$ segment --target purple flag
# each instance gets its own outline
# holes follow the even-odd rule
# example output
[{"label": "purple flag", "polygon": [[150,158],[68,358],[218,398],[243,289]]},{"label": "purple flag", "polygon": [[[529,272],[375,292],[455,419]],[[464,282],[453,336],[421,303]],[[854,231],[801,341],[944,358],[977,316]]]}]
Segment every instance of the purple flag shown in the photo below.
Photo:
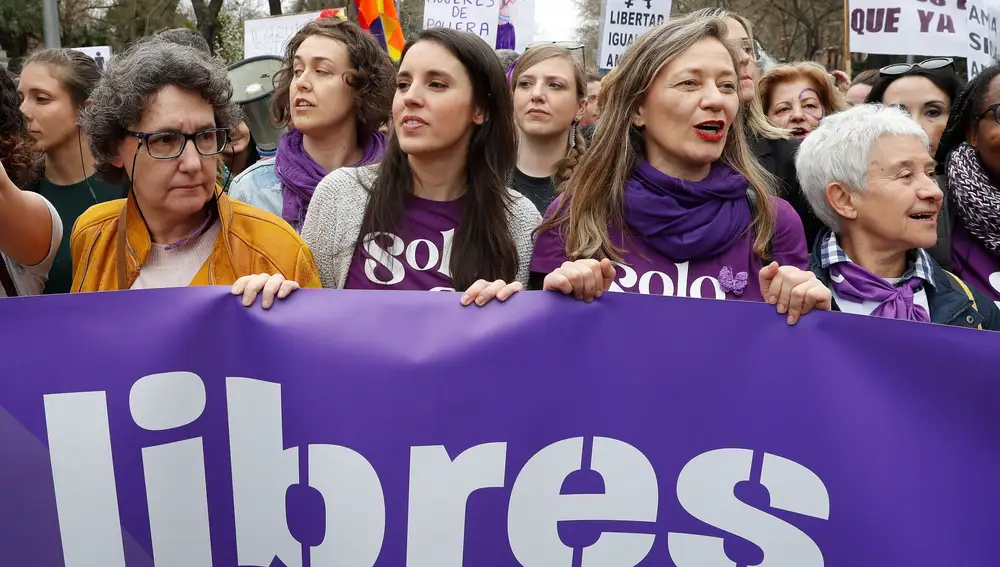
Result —
[{"label": "purple flag", "polygon": [[843,314],[814,313],[792,328],[767,304],[610,294],[589,305],[549,293],[520,293],[506,304],[462,309],[454,293],[301,290],[269,311],[243,308],[224,288],[195,288],[0,300],[4,373],[0,388],[0,540],[6,565],[323,567],[582,566],[784,566],[991,565],[1000,489],[1000,335]]}]

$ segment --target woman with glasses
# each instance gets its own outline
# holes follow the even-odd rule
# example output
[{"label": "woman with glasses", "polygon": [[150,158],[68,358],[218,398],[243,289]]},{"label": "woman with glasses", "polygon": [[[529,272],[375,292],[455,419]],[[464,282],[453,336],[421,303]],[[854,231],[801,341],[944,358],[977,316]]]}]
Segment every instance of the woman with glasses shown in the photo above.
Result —
[{"label": "woman with glasses", "polygon": [[907,111],[913,119],[921,125],[930,139],[932,156],[935,152],[947,122],[951,107],[963,87],[961,80],[955,71],[953,59],[940,57],[925,60],[915,64],[894,64],[879,69],[879,77],[865,101],[899,106]]},{"label": "woman with glasses", "polygon": [[131,187],[127,198],[92,207],[79,218],[70,237],[74,269],[73,292],[79,292],[207,285],[231,285],[242,275],[268,272],[298,283],[268,287],[263,303],[267,308],[275,296],[284,297],[299,285],[317,287],[320,282],[310,250],[287,223],[272,214],[228,198],[215,181],[219,155],[227,148],[229,130],[240,122],[239,111],[231,101],[232,89],[223,63],[195,49],[154,39],[141,42],[112,61],[92,94],[93,103],[84,112],[83,124],[100,172],[111,178],[125,178]]},{"label": "woman with glasses", "polygon": [[515,118],[519,138],[517,164],[513,172],[513,188],[533,202],[540,215],[544,213],[555,197],[557,187],[569,178],[585,152],[585,141],[579,126],[587,105],[586,76],[582,67],[567,49],[554,45],[545,45],[528,49],[514,66],[511,78]]},{"label": "woman with glasses", "polygon": [[832,83],[827,72],[822,68],[810,62],[805,62],[792,65],[780,65],[769,71],[761,78],[759,85],[760,97],[768,118],[773,125],[790,131],[794,138],[801,140],[818,127],[820,120],[825,116],[848,108],[841,93]]},{"label": "woman with glasses", "polygon": [[714,8],[701,10],[692,13],[692,17],[718,17],[727,23],[728,39],[735,41],[740,48],[739,72],[740,76],[739,93],[747,137],[751,150],[765,170],[775,178],[775,187],[779,196],[788,202],[801,218],[807,242],[811,243],[824,226],[813,213],[801,191],[796,175],[794,156],[800,141],[791,138],[790,133],[771,124],[764,112],[758,93],[758,82],[760,78],[759,61],[763,50],[754,38],[751,24],[745,17],[724,9]]},{"label": "woman with glasses", "polygon": [[1000,304],[1000,66],[994,64],[977,75],[957,97],[936,153],[939,171],[938,182],[945,194],[944,204],[938,216],[938,241],[931,253],[939,263]]}]

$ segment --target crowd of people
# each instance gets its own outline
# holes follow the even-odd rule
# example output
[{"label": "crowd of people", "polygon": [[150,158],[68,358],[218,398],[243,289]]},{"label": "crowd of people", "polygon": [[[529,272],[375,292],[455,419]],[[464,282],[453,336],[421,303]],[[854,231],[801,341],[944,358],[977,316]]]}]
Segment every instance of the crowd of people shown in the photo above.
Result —
[{"label": "crowd of people", "polygon": [[284,130],[274,157],[258,151],[240,112],[225,68],[196,33],[172,30],[140,41],[99,69],[93,59],[71,50],[47,48],[28,57],[19,76],[0,75],[0,278],[5,296],[210,285],[228,285],[244,304],[269,307],[298,288],[452,291],[463,306],[506,300],[524,289],[549,290],[590,302],[608,291],[770,303],[791,325],[815,309],[1000,331],[1000,67],[990,67],[964,85],[951,58],[938,58],[863,72],[852,81],[813,62],[768,65],[748,19],[723,9],[707,9],[669,20],[639,37],[604,78],[587,72],[572,48],[557,42],[533,44],[522,53],[496,52],[476,36],[447,29],[426,29],[410,37],[397,64],[357,24],[333,18],[307,24],[289,41],[269,109],[273,125]]}]

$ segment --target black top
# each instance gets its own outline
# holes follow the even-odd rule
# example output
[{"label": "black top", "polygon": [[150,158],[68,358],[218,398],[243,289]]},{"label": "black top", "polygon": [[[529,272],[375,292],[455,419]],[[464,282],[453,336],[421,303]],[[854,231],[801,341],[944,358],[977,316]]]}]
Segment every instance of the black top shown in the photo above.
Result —
[{"label": "black top", "polygon": [[801,142],[794,139],[784,139],[770,140],[751,132],[748,140],[752,151],[761,165],[778,180],[778,196],[787,201],[799,215],[803,225],[807,243],[813,243],[821,232],[825,231],[826,227],[815,215],[812,211],[797,179],[795,160],[795,154]]},{"label": "black top", "polygon": [[556,197],[555,193],[556,187],[552,177],[543,177],[541,178],[528,176],[515,167],[513,174],[513,188],[526,197],[535,205],[540,214],[544,215],[547,209]]}]

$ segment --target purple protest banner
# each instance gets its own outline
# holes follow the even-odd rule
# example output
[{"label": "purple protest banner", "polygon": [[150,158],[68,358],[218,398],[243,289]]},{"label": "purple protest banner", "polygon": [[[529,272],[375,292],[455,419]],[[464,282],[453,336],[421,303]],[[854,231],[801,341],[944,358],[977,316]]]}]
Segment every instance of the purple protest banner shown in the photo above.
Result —
[{"label": "purple protest banner", "polygon": [[205,288],[0,300],[4,376],[0,383],[0,544],[6,565],[133,567],[214,566],[300,567],[607,566],[784,566],[991,565],[1000,489],[1000,335],[840,314],[812,313],[792,328],[769,305],[611,294],[589,305],[549,293],[522,293],[504,305],[464,309],[450,293],[299,291],[269,311],[244,308],[223,289]]}]

